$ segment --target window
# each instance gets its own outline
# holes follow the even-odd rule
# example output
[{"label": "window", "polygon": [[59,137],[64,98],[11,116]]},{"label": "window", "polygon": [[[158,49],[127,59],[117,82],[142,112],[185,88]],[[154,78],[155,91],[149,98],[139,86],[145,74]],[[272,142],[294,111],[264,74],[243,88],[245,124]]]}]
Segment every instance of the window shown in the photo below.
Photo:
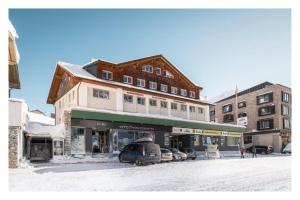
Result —
[{"label": "window", "polygon": [[258,109],[258,114],[259,116],[270,115],[275,113],[275,106],[264,106],[266,107],[262,107]]},{"label": "window", "polygon": [[257,105],[265,103],[272,102],[273,100],[273,94],[272,92],[270,93],[265,94],[258,96],[257,97]]},{"label": "window", "polygon": [[173,110],[177,110],[177,103],[171,103],[171,109]]},{"label": "window", "polygon": [[238,114],[238,118],[246,117],[247,115],[248,114],[243,112]]},{"label": "window", "polygon": [[143,79],[137,79],[137,86],[140,87],[145,87],[145,80]]},{"label": "window", "polygon": [[142,67],[142,71],[150,73],[153,73],[153,67],[150,65],[145,65]]},{"label": "window", "polygon": [[194,140],[193,140],[194,142],[194,146],[199,146],[200,144],[200,135],[194,135]]},{"label": "window", "polygon": [[133,96],[132,95],[128,95],[124,94],[124,102],[127,103],[133,103]]},{"label": "window", "polygon": [[132,80],[133,80],[131,76],[124,75],[123,78],[123,82],[127,84],[132,84]]},{"label": "window", "polygon": [[151,99],[149,101],[150,106],[157,106],[157,100]]},{"label": "window", "polygon": [[224,105],[223,108],[223,113],[231,112],[232,110],[232,104],[226,104],[228,105]]},{"label": "window", "polygon": [[190,91],[190,95],[189,93],[190,98],[195,98],[195,92],[194,91]]},{"label": "window", "polygon": [[71,153],[75,154],[76,153],[80,154],[85,153],[85,133],[84,135],[85,129],[83,128],[75,127],[71,127]]},{"label": "window", "polygon": [[113,78],[113,73],[112,72],[103,70],[102,77],[103,79],[108,80],[112,80]]},{"label": "window", "polygon": [[93,88],[93,97],[105,99],[109,99],[109,91],[98,89]]},{"label": "window", "polygon": [[195,106],[189,106],[190,113],[191,112],[193,112],[194,114],[195,110]]},{"label": "window", "polygon": [[168,88],[167,85],[163,84],[161,84],[161,91],[166,92],[168,92]]},{"label": "window", "polygon": [[291,128],[290,125],[290,120],[287,118],[283,118],[283,128],[286,129],[290,129]]},{"label": "window", "polygon": [[187,105],[181,104],[181,111],[186,112],[187,110]]},{"label": "window", "polygon": [[164,71],[164,76],[168,78],[174,78],[173,74],[169,71],[167,70]]},{"label": "window", "polygon": [[240,138],[238,137],[227,137],[227,146],[238,146],[240,142]]},{"label": "window", "polygon": [[219,140],[219,137],[213,136],[202,136],[202,142],[204,146],[206,145],[210,145],[214,144],[212,145],[218,144]]},{"label": "window", "polygon": [[257,122],[257,130],[272,129],[273,127],[273,119],[266,119],[258,121]]},{"label": "window", "polygon": [[180,95],[185,96],[187,96],[187,90],[184,89],[180,89]]},{"label": "window", "polygon": [[203,108],[199,107],[198,108],[198,112],[199,114],[203,114]]},{"label": "window", "polygon": [[243,102],[239,102],[238,104],[238,108],[241,108],[246,107],[246,102],[244,100]]},{"label": "window", "polygon": [[172,85],[171,90],[172,95],[173,94],[177,94],[177,87],[173,87]]},{"label": "window", "polygon": [[290,94],[282,91],[282,101],[288,103],[289,103],[290,99]]},{"label": "window", "polygon": [[161,76],[161,68],[156,68],[156,75]]},{"label": "window", "polygon": [[161,101],[161,108],[167,108],[167,102],[165,101]]},{"label": "window", "polygon": [[156,90],[157,88],[157,83],[155,82],[150,81],[149,84],[149,88],[153,90]]},{"label": "window", "polygon": [[282,104],[281,107],[281,112],[283,116],[289,116],[290,115],[290,111],[289,106]]},{"label": "window", "polygon": [[223,116],[223,121],[224,123],[233,122],[234,120],[234,115],[232,114],[228,114]]},{"label": "window", "polygon": [[210,113],[210,115],[215,115],[215,110],[211,110]]},{"label": "window", "polygon": [[137,97],[137,104],[141,105],[145,105],[145,98],[139,97]]}]

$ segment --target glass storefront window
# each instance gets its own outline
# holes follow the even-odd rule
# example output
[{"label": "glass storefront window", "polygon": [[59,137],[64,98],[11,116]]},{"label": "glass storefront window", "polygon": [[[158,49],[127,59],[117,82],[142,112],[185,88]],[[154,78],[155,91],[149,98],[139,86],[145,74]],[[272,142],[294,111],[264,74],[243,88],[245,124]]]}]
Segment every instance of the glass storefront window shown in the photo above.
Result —
[{"label": "glass storefront window", "polygon": [[84,130],[86,129],[77,127],[72,127],[71,132],[71,153],[74,154],[84,154],[85,152],[85,139]]},{"label": "glass storefront window", "polygon": [[221,136],[220,139],[220,144],[221,146],[225,146],[225,136]]},{"label": "glass storefront window", "polygon": [[238,146],[240,142],[240,138],[238,137],[227,137],[227,146]]},{"label": "glass storefront window", "polygon": [[138,139],[143,138],[152,138],[152,141],[155,141],[155,136],[154,132],[147,132],[139,131],[121,130],[117,130],[117,136],[114,136],[114,142],[117,138],[117,148],[118,150],[122,150],[126,145],[135,141]]},{"label": "glass storefront window", "polygon": [[200,136],[199,135],[195,135],[194,138],[194,146],[199,146],[200,144]]},{"label": "glass storefront window", "polygon": [[203,135],[202,140],[203,145],[213,145],[218,144],[219,138],[220,137],[212,136],[204,136]]}]

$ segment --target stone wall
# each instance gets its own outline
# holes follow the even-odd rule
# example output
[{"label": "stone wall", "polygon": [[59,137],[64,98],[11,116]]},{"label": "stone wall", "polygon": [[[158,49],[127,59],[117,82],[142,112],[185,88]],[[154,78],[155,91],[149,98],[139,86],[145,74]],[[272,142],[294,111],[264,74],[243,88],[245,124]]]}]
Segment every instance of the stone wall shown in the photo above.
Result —
[{"label": "stone wall", "polygon": [[65,125],[66,131],[65,144],[64,148],[65,155],[71,155],[71,112],[69,111],[64,111],[63,121]]},{"label": "stone wall", "polygon": [[20,132],[20,128],[18,127],[9,127],[9,156],[8,154],[9,162],[9,168],[17,168],[18,166],[18,133]]}]

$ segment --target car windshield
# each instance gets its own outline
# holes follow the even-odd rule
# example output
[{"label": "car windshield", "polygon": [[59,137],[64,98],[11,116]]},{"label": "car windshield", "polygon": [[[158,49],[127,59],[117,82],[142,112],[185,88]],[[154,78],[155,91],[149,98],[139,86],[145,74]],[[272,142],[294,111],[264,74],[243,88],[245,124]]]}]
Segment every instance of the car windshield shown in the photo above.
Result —
[{"label": "car windshield", "polygon": [[179,150],[175,148],[171,148],[170,150],[174,153],[178,153],[179,151]]}]

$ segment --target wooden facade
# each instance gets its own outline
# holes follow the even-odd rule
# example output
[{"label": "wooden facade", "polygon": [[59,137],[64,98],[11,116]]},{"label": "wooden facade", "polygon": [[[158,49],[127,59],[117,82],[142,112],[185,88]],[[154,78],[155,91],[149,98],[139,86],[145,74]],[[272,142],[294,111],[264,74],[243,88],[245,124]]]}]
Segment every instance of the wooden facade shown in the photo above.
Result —
[{"label": "wooden facade", "polygon": [[[75,76],[58,65],[55,72],[49,94],[47,103],[53,104],[79,82],[84,82],[107,86],[115,88],[122,88],[133,92],[144,93],[161,97],[173,99],[178,101],[182,101],[203,104],[207,104],[199,101],[201,88],[193,83],[173,65],[165,58],[161,55],[157,55],[136,60],[115,64],[101,60],[97,60],[83,67],[87,71],[100,79],[103,79],[103,72],[106,71],[112,72],[112,80],[107,82],[102,82],[83,78]],[[123,75],[131,76],[133,80],[132,86],[137,86],[137,78],[145,80],[145,89],[149,89],[149,82],[152,81],[157,83],[157,90],[152,91],[148,90],[143,90],[138,87],[134,87],[128,88],[129,87],[114,84],[114,82],[123,83]],[[160,91],[161,84],[167,85],[168,89],[166,93],[171,94],[171,86],[176,87],[178,94],[170,96],[155,92],[154,91]],[[145,72],[141,68],[146,65],[151,65],[153,68],[153,73]],[[188,92],[186,98],[183,100],[180,94],[180,89],[184,89]],[[164,71],[169,71],[173,76],[173,78],[166,77],[163,75]],[[189,92],[191,91],[195,92],[195,97],[193,98],[189,97]],[[161,71],[161,75],[157,75],[155,71],[159,68]]]}]

